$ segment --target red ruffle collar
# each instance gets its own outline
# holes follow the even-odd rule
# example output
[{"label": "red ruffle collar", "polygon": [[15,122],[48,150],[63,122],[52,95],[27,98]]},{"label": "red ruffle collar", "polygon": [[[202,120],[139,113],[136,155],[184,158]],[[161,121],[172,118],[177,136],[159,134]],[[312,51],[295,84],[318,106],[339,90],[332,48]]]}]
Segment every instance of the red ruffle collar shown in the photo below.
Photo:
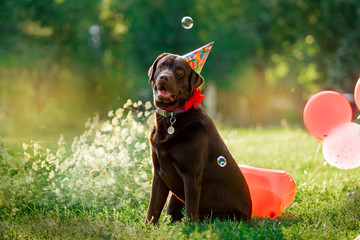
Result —
[{"label": "red ruffle collar", "polygon": [[194,91],[193,95],[186,101],[184,106],[180,107],[181,108],[171,109],[163,108],[164,110],[171,111],[184,110],[186,111],[192,107],[195,107],[193,108],[198,109],[197,104],[201,104],[203,100],[204,96],[205,95],[201,95],[201,90],[198,88],[197,87]]}]

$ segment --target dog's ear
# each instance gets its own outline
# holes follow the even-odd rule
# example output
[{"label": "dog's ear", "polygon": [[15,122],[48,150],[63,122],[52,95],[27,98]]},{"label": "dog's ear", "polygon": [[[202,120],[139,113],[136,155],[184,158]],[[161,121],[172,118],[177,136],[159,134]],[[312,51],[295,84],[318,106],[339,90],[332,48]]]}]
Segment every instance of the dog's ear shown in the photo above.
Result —
[{"label": "dog's ear", "polygon": [[204,82],[204,78],[200,75],[198,74],[194,71],[193,70],[191,76],[190,80],[190,84],[191,92],[195,89],[201,86]]},{"label": "dog's ear", "polygon": [[154,81],[154,72],[155,74],[157,64],[159,60],[168,55],[169,55],[168,53],[164,53],[160,55],[159,55],[153,63],[151,67],[149,68],[148,73],[149,79],[149,83],[153,81]]}]

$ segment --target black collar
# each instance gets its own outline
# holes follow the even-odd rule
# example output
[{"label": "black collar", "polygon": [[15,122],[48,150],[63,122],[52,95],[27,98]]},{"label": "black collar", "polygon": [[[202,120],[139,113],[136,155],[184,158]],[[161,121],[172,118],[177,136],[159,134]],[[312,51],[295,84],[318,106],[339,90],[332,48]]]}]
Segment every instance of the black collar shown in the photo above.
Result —
[{"label": "black collar", "polygon": [[[164,117],[173,117],[178,114],[186,112],[185,110],[179,110],[171,111],[159,108],[157,108],[156,111],[157,114]],[[198,103],[197,106],[198,108],[202,105]],[[188,109],[189,110],[192,108]]]},{"label": "black collar", "polygon": [[185,110],[180,110],[170,111],[159,108],[157,108],[156,111],[157,114],[164,117],[173,117],[178,114],[181,113],[185,112]]}]

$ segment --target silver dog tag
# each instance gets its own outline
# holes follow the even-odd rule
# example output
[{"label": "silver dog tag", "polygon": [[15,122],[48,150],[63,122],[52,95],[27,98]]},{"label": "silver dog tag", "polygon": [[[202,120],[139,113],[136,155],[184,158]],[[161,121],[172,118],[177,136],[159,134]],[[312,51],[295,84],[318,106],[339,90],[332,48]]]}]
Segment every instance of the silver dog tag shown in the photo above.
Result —
[{"label": "silver dog tag", "polygon": [[175,128],[172,126],[170,126],[167,130],[167,131],[169,134],[173,134],[175,132]]},{"label": "silver dog tag", "polygon": [[170,126],[167,130],[168,134],[172,135],[175,131],[175,127],[174,129],[173,125],[176,121],[176,119],[173,115],[170,119]]}]

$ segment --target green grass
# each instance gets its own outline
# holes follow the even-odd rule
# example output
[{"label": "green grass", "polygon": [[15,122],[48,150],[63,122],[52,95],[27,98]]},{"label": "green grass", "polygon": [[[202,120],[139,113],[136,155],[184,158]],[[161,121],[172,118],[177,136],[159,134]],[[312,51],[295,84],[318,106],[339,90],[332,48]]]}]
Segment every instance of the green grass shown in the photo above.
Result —
[{"label": "green grass", "polygon": [[355,239],[360,233],[360,178],[359,169],[347,170],[341,170],[325,164],[321,150],[321,145],[303,129],[297,128],[282,127],[282,128],[248,129],[222,128],[221,133],[235,159],[241,164],[245,164],[257,167],[285,170],[293,176],[297,184],[297,192],[294,202],[275,220],[254,218],[250,222],[218,221],[199,223],[193,223],[185,222],[173,224],[167,222],[156,225],[144,225],[145,216],[148,202],[143,202],[127,207],[106,209],[102,206],[96,206],[92,208],[78,207],[67,208],[63,205],[40,207],[25,205],[9,205],[0,207],[0,239]]}]

